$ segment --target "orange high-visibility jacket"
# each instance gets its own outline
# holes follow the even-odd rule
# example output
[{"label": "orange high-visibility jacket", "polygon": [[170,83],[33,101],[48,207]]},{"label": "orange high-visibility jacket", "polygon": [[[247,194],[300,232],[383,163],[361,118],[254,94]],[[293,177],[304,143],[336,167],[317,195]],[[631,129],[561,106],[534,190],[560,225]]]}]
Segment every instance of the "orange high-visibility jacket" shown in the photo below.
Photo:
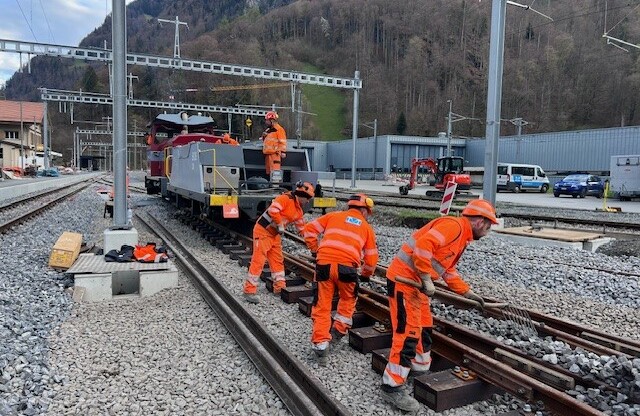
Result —
[{"label": "orange high-visibility jacket", "polygon": [[304,226],[304,221],[303,217],[304,213],[301,206],[298,202],[296,198],[290,191],[282,194],[275,198],[267,209],[258,220],[258,223],[268,230],[271,225],[273,231],[275,231],[279,225],[286,227],[288,223],[294,223],[299,233],[302,233]]},{"label": "orange high-visibility jacket", "polygon": [[[361,272],[364,277],[369,277],[374,273],[378,259],[378,253],[374,231],[371,226],[357,209],[350,209],[346,211],[332,212],[322,216],[306,225],[304,231],[305,242],[310,250],[317,253],[317,264],[336,263],[358,267],[364,259],[364,265]],[[318,234],[323,234],[323,238],[318,246]]]},{"label": "orange high-visibility jacket", "polygon": [[287,142],[286,133],[283,127],[276,123],[272,126],[267,129],[264,133],[263,150],[263,154],[275,154],[279,152],[286,152],[287,148]]},{"label": "orange high-visibility jacket", "polygon": [[389,266],[386,276],[392,278],[397,276],[410,278],[420,283],[422,275],[428,275],[434,280],[442,277],[446,284],[456,293],[463,294],[470,290],[469,285],[462,280],[455,267],[459,259],[469,242],[474,239],[470,222],[466,217],[454,217],[446,216],[433,220],[415,232],[407,242],[403,243],[402,247]]}]

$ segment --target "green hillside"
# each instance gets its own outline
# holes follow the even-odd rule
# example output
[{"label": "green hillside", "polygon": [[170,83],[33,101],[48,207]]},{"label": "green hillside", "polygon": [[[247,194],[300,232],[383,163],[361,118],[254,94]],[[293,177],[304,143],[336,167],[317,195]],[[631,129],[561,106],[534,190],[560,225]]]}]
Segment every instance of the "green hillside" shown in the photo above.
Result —
[{"label": "green hillside", "polygon": [[[311,85],[303,85],[303,91],[304,97],[308,105],[307,111],[317,114],[316,116],[311,116],[319,134],[319,139],[324,140],[337,140],[346,138],[344,131],[346,124],[345,98],[344,91],[334,88]],[[304,72],[322,73],[321,69],[309,64],[304,64]]]}]

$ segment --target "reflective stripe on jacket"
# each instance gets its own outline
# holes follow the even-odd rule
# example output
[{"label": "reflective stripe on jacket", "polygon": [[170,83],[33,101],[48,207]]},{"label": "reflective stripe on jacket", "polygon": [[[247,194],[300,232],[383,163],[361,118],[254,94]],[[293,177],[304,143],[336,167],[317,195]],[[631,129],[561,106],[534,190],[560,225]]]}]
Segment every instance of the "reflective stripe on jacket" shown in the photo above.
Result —
[{"label": "reflective stripe on jacket", "polygon": [[[335,263],[359,267],[363,259],[362,275],[366,277],[373,275],[378,259],[378,253],[374,231],[361,213],[356,209],[328,213],[309,223],[304,229],[305,242],[312,252],[317,252],[317,264],[326,264]],[[318,234],[323,234],[323,238],[318,245]]]},{"label": "reflective stripe on jacket", "polygon": [[278,124],[274,124],[274,125],[265,130],[265,134],[263,142],[263,154],[274,154],[278,152],[286,152],[287,146],[286,132],[283,127]]},{"label": "reflective stripe on jacket", "polygon": [[459,218],[447,216],[433,220],[415,232],[407,242],[403,243],[402,247],[389,266],[386,276],[392,278],[398,276],[410,278],[417,282],[421,281],[420,275],[429,275],[434,281],[441,277],[454,292],[461,294],[468,292],[470,288],[468,284],[462,280],[455,267],[459,259],[469,242],[474,239],[470,222],[465,216]]},{"label": "reflective stripe on jacket", "polygon": [[[304,226],[303,211],[295,196],[291,192],[287,192],[276,197],[266,211],[263,213],[258,222],[266,229],[270,225],[276,229],[281,225],[285,228],[289,223],[293,223],[297,229],[299,233],[302,233]],[[265,227],[265,220],[267,224]]]}]

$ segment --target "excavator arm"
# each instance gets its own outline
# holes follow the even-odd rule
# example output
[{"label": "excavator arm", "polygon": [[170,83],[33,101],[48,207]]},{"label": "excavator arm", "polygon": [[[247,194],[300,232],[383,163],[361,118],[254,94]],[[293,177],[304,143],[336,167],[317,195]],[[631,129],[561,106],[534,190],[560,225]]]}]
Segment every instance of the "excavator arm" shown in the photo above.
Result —
[{"label": "excavator arm", "polygon": [[414,189],[416,182],[418,169],[422,167],[426,167],[431,174],[436,174],[438,170],[436,161],[431,158],[412,158],[411,165],[411,171],[409,180],[409,184],[401,186],[399,190],[401,195],[407,195],[410,190]]}]

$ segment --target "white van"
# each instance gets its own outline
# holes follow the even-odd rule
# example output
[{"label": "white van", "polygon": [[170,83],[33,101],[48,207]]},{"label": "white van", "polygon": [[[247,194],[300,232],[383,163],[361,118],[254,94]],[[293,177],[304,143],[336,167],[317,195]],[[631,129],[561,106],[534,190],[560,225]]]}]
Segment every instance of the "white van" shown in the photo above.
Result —
[{"label": "white van", "polygon": [[531,190],[538,191],[545,194],[549,188],[549,181],[546,175],[540,166],[536,165],[504,163],[498,163],[497,170],[497,191],[507,190],[517,193],[523,191]]}]

